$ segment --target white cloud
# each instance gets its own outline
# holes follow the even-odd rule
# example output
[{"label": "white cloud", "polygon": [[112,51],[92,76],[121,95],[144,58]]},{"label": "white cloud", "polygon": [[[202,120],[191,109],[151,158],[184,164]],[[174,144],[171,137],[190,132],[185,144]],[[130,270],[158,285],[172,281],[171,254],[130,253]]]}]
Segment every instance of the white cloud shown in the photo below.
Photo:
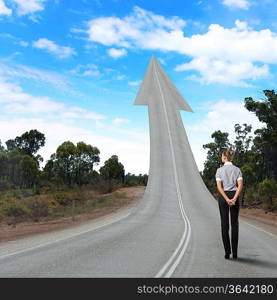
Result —
[{"label": "white cloud", "polygon": [[87,32],[90,40],[91,41],[97,42],[107,46],[116,45],[123,47],[130,47],[134,41],[144,40],[143,36],[144,32],[155,32],[163,29],[174,30],[179,29],[185,26],[185,21],[178,17],[166,18],[160,15],[157,15],[149,11],[143,9],[136,6],[132,14],[121,19],[116,17],[103,17],[90,20],[87,24],[88,28]]},{"label": "white cloud", "polygon": [[67,58],[71,56],[76,54],[75,50],[73,48],[69,47],[60,46],[58,45],[54,42],[48,39],[44,38],[41,38],[36,41],[33,42],[33,47],[40,49],[43,49],[47,51],[52,54],[53,54],[59,58]]},{"label": "white cloud", "polygon": [[74,69],[70,70],[71,73],[82,76],[100,76],[100,71],[98,70],[98,66],[97,66],[93,64],[88,64],[84,65],[79,65]]},{"label": "white cloud", "polygon": [[117,118],[113,119],[112,123],[115,125],[121,125],[130,123],[130,120],[122,118]]},{"label": "white cloud", "polygon": [[23,47],[28,47],[29,43],[25,41],[21,41],[20,40],[19,45]]},{"label": "white cloud", "polygon": [[8,16],[12,14],[12,10],[6,6],[5,2],[3,1],[5,0],[0,0],[0,15],[6,15]]},{"label": "white cloud", "polygon": [[265,78],[269,76],[269,70],[268,65],[256,66],[253,63],[245,61],[232,63],[229,61],[215,59],[211,59],[206,57],[197,57],[192,60],[188,63],[180,65],[175,68],[176,71],[195,70],[199,72],[202,75],[199,77],[195,75],[191,76],[190,78],[206,84],[214,83],[218,83],[229,84],[236,86],[248,86],[250,85],[244,81],[247,80],[253,80],[261,78]]},{"label": "white cloud", "polygon": [[125,75],[117,75],[116,78],[118,80],[123,80],[127,78],[127,76]]},{"label": "white cloud", "polygon": [[136,86],[140,85],[141,81],[130,81],[127,83],[131,86]]},{"label": "white cloud", "polygon": [[17,14],[20,16],[22,16],[35,13],[35,12],[44,10],[44,5],[47,0],[9,0],[12,2],[16,5]]},{"label": "white cloud", "polygon": [[122,49],[118,49],[112,48],[108,50],[108,54],[112,57],[114,58],[118,58],[126,55],[127,53],[127,52],[124,48]]},{"label": "white cloud", "polygon": [[248,10],[251,4],[250,3],[248,0],[223,0],[224,1],[222,3],[226,6],[230,8],[236,8]]},{"label": "white cloud", "polygon": [[8,82],[0,77],[0,104],[2,104],[4,112],[11,115],[14,114],[21,115],[35,115],[48,114],[48,116],[53,118],[72,119],[78,119],[82,120],[86,119],[91,120],[98,122],[101,120],[106,119],[104,115],[89,111],[80,107],[70,106],[62,102],[56,101],[49,97],[41,96],[34,96],[23,91],[23,89],[18,85],[12,82]]},{"label": "white cloud", "polygon": [[68,80],[62,75],[55,72],[41,70],[36,68],[23,65],[19,64],[10,64],[6,62],[4,63],[0,61],[0,76],[13,80],[16,78],[23,78],[42,83],[49,84],[59,89],[67,92],[71,91]]},{"label": "white cloud", "polygon": [[[249,85],[249,80],[253,80],[266,78],[270,75],[269,64],[277,64],[277,34],[269,29],[255,30],[248,25],[248,23],[237,20],[232,28],[226,28],[217,24],[211,24],[206,33],[186,36],[183,30],[185,25],[185,21],[177,17],[167,18],[142,9],[136,6],[131,14],[123,18],[111,17],[103,17],[93,19],[87,23],[88,27],[87,33],[89,40],[111,47],[123,47],[130,50],[135,49],[169,51],[173,51],[183,55],[191,58],[191,61],[183,66],[187,70],[194,70],[199,73],[200,77],[194,75],[194,78],[198,78],[201,82],[210,83],[218,82],[228,84],[245,86]],[[221,78],[223,73],[225,73],[225,79]],[[200,62],[206,64],[200,66]],[[181,71],[182,67],[176,67]]]}]

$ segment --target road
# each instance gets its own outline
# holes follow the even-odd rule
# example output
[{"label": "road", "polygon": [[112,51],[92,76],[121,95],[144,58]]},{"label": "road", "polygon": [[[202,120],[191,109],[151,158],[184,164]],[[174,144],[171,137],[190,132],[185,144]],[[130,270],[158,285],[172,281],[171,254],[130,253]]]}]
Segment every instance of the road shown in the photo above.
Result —
[{"label": "road", "polygon": [[277,236],[251,225],[240,219],[240,226],[238,260],[225,260],[220,230],[220,221],[217,203],[207,189],[199,174],[180,114],[179,109],[191,111],[189,105],[184,101],[153,57],[135,102],[138,105],[148,105],[150,128],[150,157],[149,180],[144,196],[136,206],[126,209],[103,219],[94,221],[77,228],[58,232],[45,234],[0,245],[0,277],[277,277]]}]

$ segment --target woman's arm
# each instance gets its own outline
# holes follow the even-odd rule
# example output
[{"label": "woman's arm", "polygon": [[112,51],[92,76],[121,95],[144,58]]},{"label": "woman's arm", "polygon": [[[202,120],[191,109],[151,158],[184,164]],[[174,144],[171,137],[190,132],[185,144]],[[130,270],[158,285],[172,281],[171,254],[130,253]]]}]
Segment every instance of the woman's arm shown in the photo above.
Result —
[{"label": "woman's arm", "polygon": [[228,204],[229,199],[230,200],[224,191],[222,187],[222,182],[219,180],[216,181],[217,184],[217,188],[219,192],[223,197],[226,201]]},{"label": "woman's arm", "polygon": [[242,178],[238,180],[237,179],[238,187],[234,196],[231,200],[235,203],[239,195],[242,190],[243,186],[243,180]]}]

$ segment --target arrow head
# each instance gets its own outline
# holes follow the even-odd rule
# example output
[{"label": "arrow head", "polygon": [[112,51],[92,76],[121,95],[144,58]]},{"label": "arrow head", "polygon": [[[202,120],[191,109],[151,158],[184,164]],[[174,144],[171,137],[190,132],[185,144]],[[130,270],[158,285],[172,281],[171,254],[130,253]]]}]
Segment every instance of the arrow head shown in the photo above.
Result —
[{"label": "arrow head", "polygon": [[164,94],[165,101],[170,102],[174,105],[180,110],[184,110],[190,112],[194,112],[186,101],[181,95],[173,83],[166,74],[163,70],[154,56],[151,59],[143,80],[135,100],[134,105],[147,105],[154,104],[161,100],[161,94]]}]

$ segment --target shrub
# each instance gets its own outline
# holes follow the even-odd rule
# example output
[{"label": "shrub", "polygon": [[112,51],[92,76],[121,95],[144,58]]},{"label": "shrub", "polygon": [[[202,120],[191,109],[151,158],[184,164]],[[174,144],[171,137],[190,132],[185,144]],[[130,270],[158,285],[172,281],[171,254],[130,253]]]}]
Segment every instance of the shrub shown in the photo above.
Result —
[{"label": "shrub", "polygon": [[8,179],[4,178],[6,179],[0,179],[0,190],[4,191],[5,190],[11,189],[12,188],[12,184],[10,183]]},{"label": "shrub", "polygon": [[53,197],[57,202],[60,205],[65,206],[69,205],[72,201],[72,200],[76,199],[76,194],[74,192],[70,191],[57,191],[53,193],[52,192]]},{"label": "shrub", "polygon": [[45,217],[49,215],[49,204],[50,204],[47,199],[44,198],[39,196],[34,196],[36,197],[32,197],[25,200],[26,205],[28,208],[30,212],[29,214],[32,220],[36,222],[38,222],[41,217]]},{"label": "shrub", "polygon": [[99,181],[96,187],[95,187],[98,192],[102,194],[105,194],[110,193],[118,189],[121,185],[122,184],[118,183],[119,182],[113,179],[109,179],[111,180],[103,180]]},{"label": "shrub", "polygon": [[7,202],[3,207],[2,212],[4,215],[5,216],[9,217],[8,220],[8,224],[10,224],[14,226],[20,221],[29,215],[30,211],[29,210],[21,201],[17,200],[12,200],[14,201]]},{"label": "shrub", "polygon": [[261,202],[260,197],[258,191],[258,187],[256,185],[252,185],[246,190],[245,197],[245,204],[248,206],[260,206]]},{"label": "shrub", "polygon": [[264,209],[268,210],[272,210],[277,209],[277,184],[275,180],[274,179],[266,178],[264,181],[259,184],[258,189],[259,196],[261,196],[263,200],[263,205]]}]

